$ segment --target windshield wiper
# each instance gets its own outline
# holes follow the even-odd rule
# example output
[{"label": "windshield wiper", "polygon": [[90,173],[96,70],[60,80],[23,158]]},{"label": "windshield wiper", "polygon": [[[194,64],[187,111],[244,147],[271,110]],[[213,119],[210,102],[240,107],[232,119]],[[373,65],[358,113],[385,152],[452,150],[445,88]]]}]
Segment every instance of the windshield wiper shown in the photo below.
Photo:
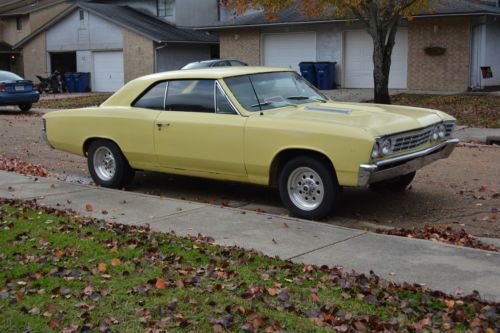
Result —
[{"label": "windshield wiper", "polygon": [[292,103],[289,103],[284,101],[281,101],[277,102],[266,102],[258,103],[250,106],[253,107],[259,107],[266,106],[270,105],[274,103],[283,103],[288,106],[292,106],[297,107],[297,105]]},{"label": "windshield wiper", "polygon": [[295,100],[305,100],[309,99],[317,101],[324,103],[328,102],[327,101],[327,100],[315,97],[307,96],[288,96],[290,97],[286,97],[286,99]]},{"label": "windshield wiper", "polygon": [[267,106],[273,103],[271,102],[265,102],[261,103],[258,103],[250,106],[253,108],[254,107],[258,107]]}]

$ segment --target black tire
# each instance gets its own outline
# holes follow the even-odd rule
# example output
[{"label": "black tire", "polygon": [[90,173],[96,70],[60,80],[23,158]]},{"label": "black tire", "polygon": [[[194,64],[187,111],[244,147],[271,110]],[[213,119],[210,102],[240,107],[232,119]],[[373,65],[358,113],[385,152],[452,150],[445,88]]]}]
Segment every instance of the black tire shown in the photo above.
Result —
[{"label": "black tire", "polygon": [[[92,141],[89,147],[87,156],[89,172],[90,172],[92,178],[96,184],[104,187],[115,188],[120,188],[131,183],[136,172],[130,166],[127,160],[117,145],[111,141],[103,140]],[[101,154],[108,152],[114,161],[114,172],[107,173],[106,162],[99,162]],[[100,154],[97,157],[96,154]]]},{"label": "black tire", "polygon": [[17,106],[20,108],[21,112],[27,112],[32,108],[32,104],[31,103],[27,104],[21,104]]},{"label": "black tire", "polygon": [[381,182],[370,184],[370,188],[373,190],[378,191],[403,192],[410,185],[414,178],[417,172],[413,172],[393,179],[386,180]]},{"label": "black tire", "polygon": [[[288,161],[282,169],[279,175],[279,191],[282,202],[292,215],[300,218],[316,220],[326,217],[336,209],[342,192],[341,188],[338,183],[334,170],[326,163],[313,157],[307,156],[299,156]],[[294,184],[294,179],[300,180],[302,178],[308,181],[313,180],[313,187],[317,183],[317,188],[306,188],[307,184],[295,186],[293,189],[288,187],[289,181]],[[305,170],[312,170],[320,178],[318,183],[312,176],[314,175],[304,177],[304,175],[301,171],[308,172]],[[316,193],[322,194],[322,199],[317,201],[314,195],[320,188],[323,188],[323,193],[318,192]],[[318,206],[305,208],[300,202],[308,204],[310,203],[303,200],[311,200],[311,204]],[[305,192],[296,193],[300,189],[309,191]],[[292,190],[295,189],[295,194]]]}]

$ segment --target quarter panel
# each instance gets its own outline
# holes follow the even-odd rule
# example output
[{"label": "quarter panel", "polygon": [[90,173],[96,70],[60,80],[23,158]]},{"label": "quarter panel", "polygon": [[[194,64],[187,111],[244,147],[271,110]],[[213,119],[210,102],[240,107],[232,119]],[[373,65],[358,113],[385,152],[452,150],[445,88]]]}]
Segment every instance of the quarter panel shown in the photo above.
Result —
[{"label": "quarter panel", "polygon": [[114,141],[122,150],[132,167],[148,165],[157,165],[154,149],[153,133],[154,127],[154,122],[160,111],[127,107],[102,107],[98,108],[81,109],[51,112],[45,116],[47,124],[47,136],[49,141],[54,148],[80,155],[84,155],[83,146],[86,140],[92,138],[102,138]]}]

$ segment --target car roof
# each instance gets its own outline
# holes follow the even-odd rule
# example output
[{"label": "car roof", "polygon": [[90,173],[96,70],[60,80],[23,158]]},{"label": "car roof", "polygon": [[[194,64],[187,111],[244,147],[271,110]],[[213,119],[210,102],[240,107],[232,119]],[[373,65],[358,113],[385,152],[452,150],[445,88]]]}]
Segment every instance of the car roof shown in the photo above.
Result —
[{"label": "car roof", "polygon": [[245,75],[271,72],[294,71],[288,68],[253,66],[227,66],[225,67],[215,67],[179,70],[157,73],[149,75],[137,79],[135,80],[157,81],[161,80],[178,79],[219,79],[229,77]]},{"label": "car roof", "polygon": [[189,70],[183,70],[171,71],[153,74],[141,77],[131,81],[102,104],[102,106],[129,106],[137,96],[141,94],[146,88],[159,81],[183,79],[211,79],[216,80],[231,77],[254,74],[274,72],[292,72],[293,70],[288,68],[266,67],[257,66],[253,67],[247,66],[229,66],[225,67],[213,67]]}]

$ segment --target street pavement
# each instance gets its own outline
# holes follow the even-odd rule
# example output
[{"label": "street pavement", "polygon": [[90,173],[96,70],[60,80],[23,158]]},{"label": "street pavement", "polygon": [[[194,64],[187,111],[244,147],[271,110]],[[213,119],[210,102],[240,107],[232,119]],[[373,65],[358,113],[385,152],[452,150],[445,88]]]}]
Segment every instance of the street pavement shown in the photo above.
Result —
[{"label": "street pavement", "polygon": [[[398,282],[417,283],[453,294],[458,290],[469,293],[476,289],[487,300],[500,301],[500,253],[460,247],[429,241],[383,235],[321,223],[280,216],[142,194],[63,182],[52,179],[38,178],[0,171],[0,198],[35,199],[41,204],[60,209],[72,209],[84,215],[130,225],[148,225],[154,230],[165,232],[174,231],[179,235],[195,235],[199,233],[213,237],[217,244],[253,249],[268,255],[307,264],[341,266],[347,271],[368,272],[372,270],[381,277]],[[94,208],[90,212],[85,208],[90,203]]]}]

